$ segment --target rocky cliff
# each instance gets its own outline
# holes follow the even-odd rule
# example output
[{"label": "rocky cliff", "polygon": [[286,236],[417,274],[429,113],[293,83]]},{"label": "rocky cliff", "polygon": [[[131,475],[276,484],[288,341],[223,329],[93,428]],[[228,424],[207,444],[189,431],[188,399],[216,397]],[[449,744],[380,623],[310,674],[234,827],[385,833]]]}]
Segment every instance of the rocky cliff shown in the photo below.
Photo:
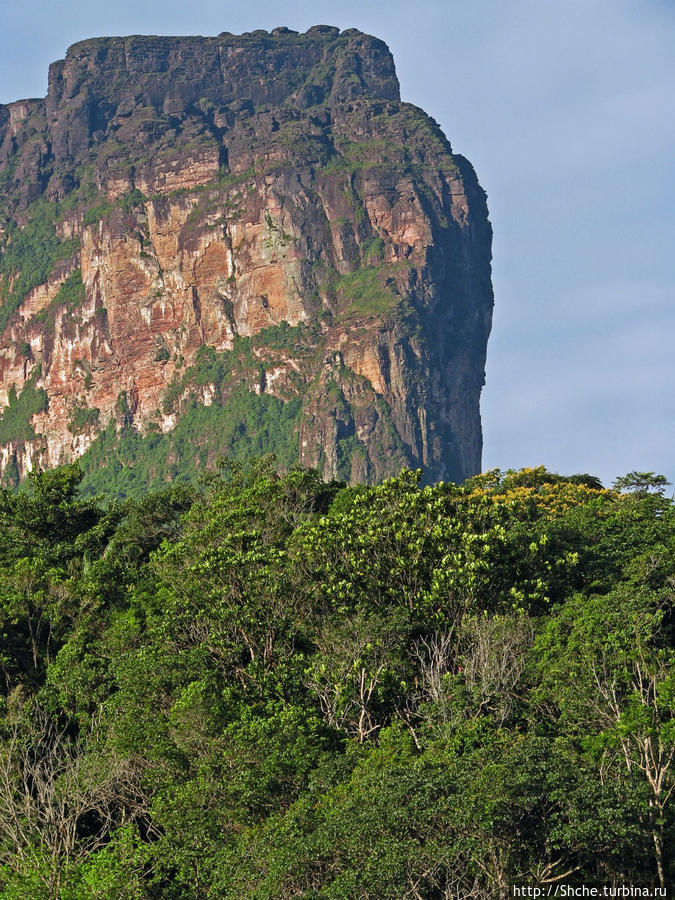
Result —
[{"label": "rocky cliff", "polygon": [[317,26],[300,35],[285,29],[209,38],[132,37],[94,39],[76,44],[50,68],[48,97],[0,106],[0,404],[0,462],[6,480],[17,480],[35,465],[50,466],[84,455],[96,467],[114,455],[121,466],[139,463],[119,448],[124,440],[164,461],[154,473],[174,477],[188,464],[210,462],[216,454],[276,450],[284,459],[322,467],[324,476],[358,481],[382,479],[405,464],[424,467],[428,478],[460,480],[480,470],[481,450],[479,402],[493,302],[490,276],[491,234],[484,195],[468,162],[455,154],[436,123],[418,108],[401,101],[392,57],[385,43],[356,31]]}]

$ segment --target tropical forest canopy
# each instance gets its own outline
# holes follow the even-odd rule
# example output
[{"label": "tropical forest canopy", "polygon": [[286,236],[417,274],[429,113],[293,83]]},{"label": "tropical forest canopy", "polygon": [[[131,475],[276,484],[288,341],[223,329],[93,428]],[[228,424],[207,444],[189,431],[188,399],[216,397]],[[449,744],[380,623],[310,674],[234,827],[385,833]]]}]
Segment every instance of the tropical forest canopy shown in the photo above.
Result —
[{"label": "tropical forest canopy", "polygon": [[272,459],[249,465],[226,464],[195,487],[180,484],[122,502],[83,497],[76,465],[33,474],[20,491],[0,493],[0,898],[111,898],[315,898],[392,900],[506,896],[514,884],[667,884],[675,875],[673,663],[674,508],[658,478],[630,476],[608,491],[590,476],[560,477],[541,469],[479,475],[462,485],[421,486],[419,473],[406,471],[376,487],[348,487],[297,467],[280,476]]}]

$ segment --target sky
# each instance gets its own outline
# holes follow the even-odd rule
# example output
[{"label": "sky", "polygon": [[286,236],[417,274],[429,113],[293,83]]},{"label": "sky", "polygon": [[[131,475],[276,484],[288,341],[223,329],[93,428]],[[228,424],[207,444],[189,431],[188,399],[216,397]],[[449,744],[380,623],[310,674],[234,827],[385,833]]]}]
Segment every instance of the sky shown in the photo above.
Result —
[{"label": "sky", "polygon": [[483,469],[541,465],[561,474],[593,473],[607,485],[629,470],[661,472],[675,483],[675,58],[675,0],[416,0],[343,0],[339,3],[254,0],[230,6],[220,0],[115,0],[0,0],[0,103],[46,95],[48,65],[77,40],[101,35],[237,33],[283,25],[302,31],[316,23],[358,28],[386,40],[394,56],[403,100],[417,104],[439,122],[455,151],[470,159],[487,194],[492,225],[495,310],[481,406],[484,436]]}]

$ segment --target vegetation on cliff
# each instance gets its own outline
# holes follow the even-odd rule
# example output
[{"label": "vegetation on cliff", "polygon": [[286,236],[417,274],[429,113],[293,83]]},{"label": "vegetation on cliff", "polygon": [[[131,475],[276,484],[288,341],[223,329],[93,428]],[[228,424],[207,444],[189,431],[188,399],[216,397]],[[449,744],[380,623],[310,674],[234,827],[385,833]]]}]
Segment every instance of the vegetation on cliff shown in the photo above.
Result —
[{"label": "vegetation on cliff", "polygon": [[8,403],[0,416],[0,445],[12,441],[24,441],[35,437],[35,432],[31,424],[33,416],[45,410],[48,401],[46,391],[35,386],[40,374],[40,368],[36,368],[25,384],[21,393],[17,395],[16,389],[12,386],[9,391]]},{"label": "vegetation on cliff", "polygon": [[82,492],[83,496],[102,495],[111,498],[141,497],[149,487],[156,490],[170,483],[196,484],[202,471],[216,459],[226,456],[236,461],[245,463],[263,454],[274,452],[286,470],[297,461],[297,421],[300,410],[300,400],[292,400],[286,403],[272,396],[256,394],[242,387],[233,392],[223,404],[217,403],[207,406],[191,401],[187,403],[175,428],[165,434],[154,430],[143,437],[129,425],[118,432],[112,421],[82,457],[81,466],[83,473]]},{"label": "vegetation on cliff", "polygon": [[631,476],[609,491],[589,476],[565,478],[537,469],[480,475],[464,484],[420,488],[418,473],[406,471],[374,488],[323,482],[313,471],[293,468],[282,476],[269,458],[246,468],[230,462],[195,488],[180,484],[119,504],[79,496],[80,471],[72,466],[31,475],[21,492],[0,494],[0,626],[2,630],[0,738],[0,896],[8,898],[328,898],[390,900],[506,894],[512,884],[664,884],[675,876],[673,630],[675,510],[658,478]]},{"label": "vegetation on cliff", "polygon": [[[39,365],[39,386],[53,402],[2,441],[4,483],[24,477],[34,463],[47,468],[91,452],[84,463],[90,488],[99,489],[88,460],[100,459],[104,442],[127,471],[116,482],[119,495],[174,477],[193,478],[196,456],[178,449],[184,435],[157,437],[190,416],[197,455],[211,463],[219,453],[244,458],[272,449],[279,457],[355,483],[380,481],[407,465],[424,467],[430,479],[462,480],[480,469],[481,433],[479,405],[493,300],[490,278],[491,232],[484,195],[468,162],[455,154],[436,122],[415,106],[401,102],[392,56],[384,43],[359,32],[320,26],[300,35],[284,30],[203,38],[104,38],[78,43],[50,68],[48,96],[0,108],[0,396],[18,395]],[[213,381],[194,384],[202,347],[215,348],[226,371],[213,367]],[[226,414],[232,431],[245,431],[212,442],[205,434],[206,421],[219,430]],[[123,393],[129,400],[121,417],[116,402]],[[122,429],[112,441],[113,421]]]},{"label": "vegetation on cliff", "polygon": [[71,257],[79,250],[79,237],[63,240],[56,235],[55,223],[57,208],[52,204],[41,201],[33,204],[28,222],[21,228],[14,220],[7,229],[0,244],[0,332],[4,330],[12,316],[22,301],[33,288],[46,282],[58,263]]}]

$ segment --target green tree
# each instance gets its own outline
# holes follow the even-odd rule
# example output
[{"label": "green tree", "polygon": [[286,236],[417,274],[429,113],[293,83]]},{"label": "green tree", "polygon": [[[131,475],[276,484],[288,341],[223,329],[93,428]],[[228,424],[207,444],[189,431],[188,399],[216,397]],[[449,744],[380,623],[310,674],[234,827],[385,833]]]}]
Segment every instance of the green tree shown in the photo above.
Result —
[{"label": "green tree", "polygon": [[644,472],[632,471],[616,479],[613,484],[615,490],[622,492],[627,491],[633,492],[636,497],[643,498],[651,492],[662,495],[670,484],[664,475],[655,474],[654,472]]}]

